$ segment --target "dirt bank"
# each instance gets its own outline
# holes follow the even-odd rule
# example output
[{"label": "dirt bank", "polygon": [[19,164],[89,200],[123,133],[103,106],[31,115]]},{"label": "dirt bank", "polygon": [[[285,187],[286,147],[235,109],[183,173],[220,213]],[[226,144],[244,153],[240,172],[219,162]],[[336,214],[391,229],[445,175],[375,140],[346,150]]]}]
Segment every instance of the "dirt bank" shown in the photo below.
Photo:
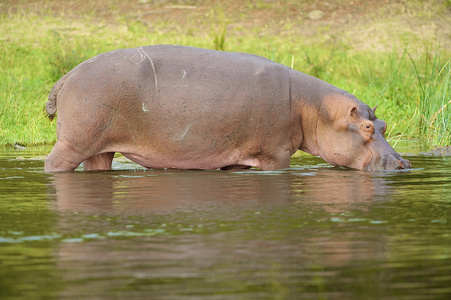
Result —
[{"label": "dirt bank", "polygon": [[117,26],[119,16],[125,19],[125,23],[136,21],[141,22],[153,30],[154,24],[166,24],[161,30],[176,30],[183,34],[190,34],[190,29],[195,28],[208,32],[220,23],[226,24],[228,35],[237,35],[248,29],[257,30],[256,34],[268,35],[275,34],[293,38],[319,40],[323,42],[342,41],[356,49],[392,50],[394,45],[411,49],[429,44],[432,49],[438,41],[444,48],[451,49],[451,3],[446,0],[423,1],[415,0],[355,0],[351,1],[337,0],[320,1],[310,0],[306,1],[292,0],[279,1],[273,0],[247,0],[243,1],[205,0],[152,0],[103,0],[93,1],[71,0],[66,1],[44,0],[25,1],[5,0],[0,5],[0,12],[4,13],[24,11],[34,11],[39,14],[53,14],[75,19],[81,16],[91,15],[94,21]]},{"label": "dirt bank", "polygon": [[436,147],[433,149],[429,151],[425,152],[420,152],[419,155],[430,156],[451,156],[451,146],[448,146],[444,147]]}]

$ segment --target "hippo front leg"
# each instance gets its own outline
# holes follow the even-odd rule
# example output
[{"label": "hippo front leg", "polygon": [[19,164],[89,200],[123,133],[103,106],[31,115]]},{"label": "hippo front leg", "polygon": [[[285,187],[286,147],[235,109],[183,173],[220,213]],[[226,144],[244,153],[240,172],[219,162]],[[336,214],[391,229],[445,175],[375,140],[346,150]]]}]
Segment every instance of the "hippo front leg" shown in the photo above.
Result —
[{"label": "hippo front leg", "polygon": [[285,150],[277,153],[274,153],[271,155],[260,158],[260,168],[265,171],[269,171],[273,170],[284,169],[291,167],[290,166],[291,153],[290,150]]}]

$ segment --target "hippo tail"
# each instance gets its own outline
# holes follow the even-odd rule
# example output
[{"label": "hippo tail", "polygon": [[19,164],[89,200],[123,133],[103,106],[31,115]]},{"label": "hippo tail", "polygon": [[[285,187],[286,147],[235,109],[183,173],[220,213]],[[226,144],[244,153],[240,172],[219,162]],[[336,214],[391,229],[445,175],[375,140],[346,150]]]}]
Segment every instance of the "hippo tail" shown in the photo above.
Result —
[{"label": "hippo tail", "polygon": [[57,108],[57,100],[58,94],[60,90],[63,86],[66,80],[67,76],[67,74],[61,78],[52,88],[49,95],[48,100],[45,106],[46,107],[46,111],[50,120],[53,120],[56,114]]}]

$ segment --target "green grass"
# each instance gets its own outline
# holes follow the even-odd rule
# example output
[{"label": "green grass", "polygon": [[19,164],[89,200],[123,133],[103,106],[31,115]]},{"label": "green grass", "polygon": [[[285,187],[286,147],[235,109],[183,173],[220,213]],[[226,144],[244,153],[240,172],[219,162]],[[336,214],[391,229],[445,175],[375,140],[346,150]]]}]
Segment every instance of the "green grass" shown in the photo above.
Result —
[{"label": "green grass", "polygon": [[437,51],[431,53],[428,47],[417,49],[414,53],[397,46],[388,51],[365,49],[359,50],[342,39],[324,39],[321,35],[308,39],[298,39],[289,22],[283,26],[289,30],[283,34],[276,34],[268,28],[260,26],[245,26],[232,20],[220,9],[215,7],[210,10],[202,28],[193,21],[181,27],[163,20],[156,21],[150,24],[127,18],[117,11],[113,21],[99,21],[90,14],[82,14],[69,18],[43,11],[39,14],[32,10],[0,14],[0,145],[27,145],[53,143],[56,139],[55,129],[56,123],[48,121],[44,108],[50,89],[61,76],[83,61],[99,53],[115,49],[154,44],[178,44],[231,51],[246,52],[264,56],[303,72],[320,78],[352,93],[372,107],[378,105],[377,115],[388,123],[390,139],[409,138],[420,139],[431,145],[450,145],[451,89],[449,53],[437,45]]},{"label": "green grass", "polygon": [[409,55],[415,70],[417,77],[420,95],[419,112],[419,135],[432,141],[436,145],[446,145],[450,144],[451,134],[451,63],[449,59],[444,64],[440,58],[440,53],[438,50],[432,58],[426,56],[421,62],[419,59],[415,60]]}]

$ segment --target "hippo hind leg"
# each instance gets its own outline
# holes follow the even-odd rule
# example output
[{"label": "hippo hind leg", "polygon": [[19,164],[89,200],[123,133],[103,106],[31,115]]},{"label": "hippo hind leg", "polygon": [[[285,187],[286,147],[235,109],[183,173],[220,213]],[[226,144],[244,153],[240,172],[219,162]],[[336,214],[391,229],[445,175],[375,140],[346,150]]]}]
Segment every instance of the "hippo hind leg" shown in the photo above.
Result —
[{"label": "hippo hind leg", "polygon": [[62,141],[57,141],[48,157],[46,159],[44,169],[45,172],[53,172],[74,171],[82,162],[85,170],[110,170],[112,162],[114,156],[114,152],[110,152],[98,154],[93,156],[88,156],[84,154],[81,154],[75,151],[66,143]]},{"label": "hippo hind leg", "polygon": [[115,152],[106,152],[108,153],[104,153],[98,154],[88,158],[88,159],[84,160],[83,165],[85,171],[88,170],[92,171],[93,170],[111,170],[112,162]]},{"label": "hippo hind leg", "polygon": [[51,152],[45,161],[44,172],[51,172],[72,171],[80,165],[84,160],[88,158],[84,155],[76,152],[69,145],[62,141],[57,141],[54,146]]}]

